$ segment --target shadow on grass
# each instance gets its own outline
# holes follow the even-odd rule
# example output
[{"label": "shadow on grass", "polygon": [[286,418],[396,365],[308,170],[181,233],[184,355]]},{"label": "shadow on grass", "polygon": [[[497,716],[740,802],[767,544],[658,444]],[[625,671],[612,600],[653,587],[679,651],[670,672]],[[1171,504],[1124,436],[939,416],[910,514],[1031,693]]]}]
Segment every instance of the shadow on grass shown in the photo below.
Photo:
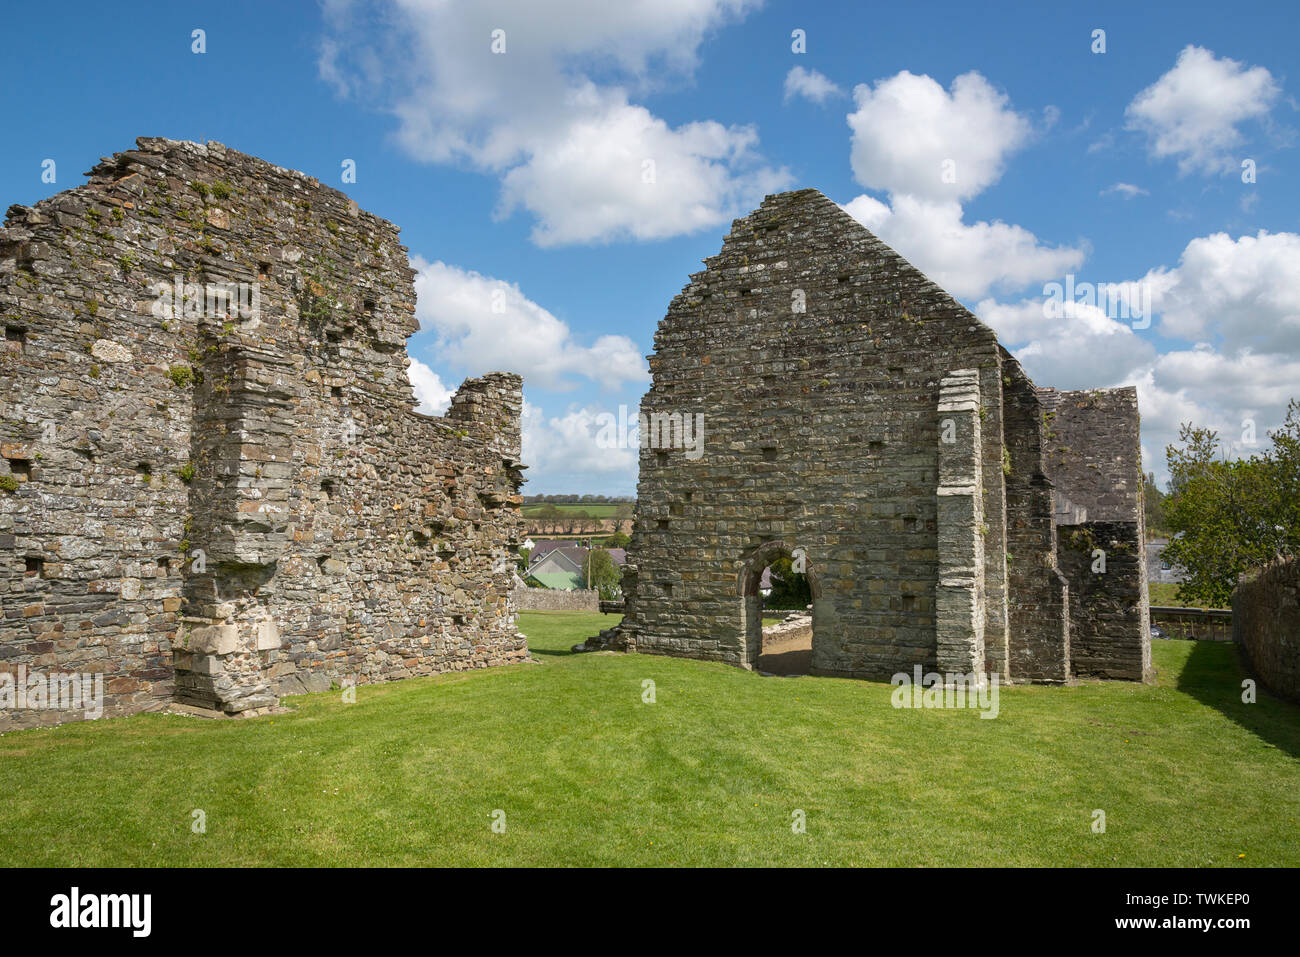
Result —
[{"label": "shadow on grass", "polygon": [[1179,677],[1178,690],[1215,709],[1232,721],[1295,758],[1300,758],[1300,707],[1272,696],[1257,683],[1256,704],[1242,702],[1242,681],[1250,675],[1243,669],[1236,645],[1228,642],[1202,642],[1196,643]]},{"label": "shadow on grass", "polygon": [[539,647],[529,644],[529,650],[530,654],[541,656],[546,656],[565,657],[577,654],[571,647]]}]

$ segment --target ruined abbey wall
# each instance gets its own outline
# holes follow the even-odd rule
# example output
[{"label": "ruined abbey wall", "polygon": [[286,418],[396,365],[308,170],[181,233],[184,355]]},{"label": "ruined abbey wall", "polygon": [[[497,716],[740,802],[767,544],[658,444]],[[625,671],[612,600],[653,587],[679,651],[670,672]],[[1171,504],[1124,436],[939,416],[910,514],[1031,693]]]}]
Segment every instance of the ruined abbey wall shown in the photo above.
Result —
[{"label": "ruined abbey wall", "polygon": [[1141,679],[1150,677],[1149,612],[1137,394],[1134,388],[1072,391],[1039,390],[1047,436],[1047,469],[1056,490],[1057,550],[1069,588],[1071,631],[1071,673],[1078,677]]},{"label": "ruined abbey wall", "polygon": [[[520,539],[519,377],[500,373],[466,381],[443,418],[414,413],[404,340],[417,330],[411,269],[395,228],[314,179],[221,147],[142,138],[137,148],[101,161],[84,185],[10,213],[0,237],[0,310],[7,334],[0,366],[0,596],[0,670],[103,673],[109,713],[135,711],[172,698],[233,713],[266,707],[282,694],[516,661],[527,655],[509,600],[510,552]],[[11,727],[71,717],[47,710],[0,714]]]},{"label": "ruined abbey wall", "polygon": [[[1062,682],[1080,674],[1142,679],[1150,672],[1144,579],[1124,561],[1122,542],[1142,535],[1136,401],[1131,389],[1045,397],[979,320],[820,193],[803,190],[769,197],[757,211],[735,222],[721,249],[672,302],[656,336],[652,386],[640,409],[649,421],[699,417],[704,443],[695,450],[653,434],[641,447],[638,514],[625,571],[626,616],[619,628],[587,644],[719,660],[753,668],[761,642],[756,584],[765,564],[798,551],[804,557],[813,591],[812,670],[818,674],[882,678],[917,665],[950,673],[996,674],[1016,680]],[[1063,526],[1086,521],[1086,506],[1116,552],[1110,577],[1098,584],[1061,556]],[[1065,452],[1052,445],[1057,413],[1074,441]],[[1064,490],[1081,504],[1066,515]]]},{"label": "ruined abbey wall", "polygon": [[1015,359],[1004,353],[1004,393],[1008,419],[1004,435],[1006,454],[1005,480],[1008,502],[1008,566],[1013,600],[1010,621],[1011,655],[1016,676],[1026,680],[1062,682],[1070,678],[1070,615],[1068,583],[1059,568],[1053,500],[1054,487],[1047,475],[1043,410],[1038,391]]},{"label": "ruined abbey wall", "polygon": [[[903,659],[933,666],[937,661],[935,604],[940,558],[936,405],[940,381],[950,370],[976,369],[977,421],[985,433],[1001,433],[1001,354],[994,334],[815,190],[771,196],[755,214],[736,222],[722,249],[673,301],[656,337],[652,388],[641,410],[704,414],[704,455],[691,460],[681,448],[643,448],[633,557],[637,567],[626,630],[636,650],[683,654],[752,665],[752,651],[736,638],[747,629],[737,578],[767,541],[804,549],[821,595],[814,595],[814,668],[822,674],[887,677]],[[987,659],[994,670],[1006,668],[1005,518],[1000,447],[969,446],[989,493],[982,499],[984,589],[977,600]]]},{"label": "ruined abbey wall", "polygon": [[1273,694],[1300,704],[1300,564],[1293,558],[1275,561],[1250,580],[1239,584],[1232,596],[1232,637],[1241,653],[1244,666]]}]

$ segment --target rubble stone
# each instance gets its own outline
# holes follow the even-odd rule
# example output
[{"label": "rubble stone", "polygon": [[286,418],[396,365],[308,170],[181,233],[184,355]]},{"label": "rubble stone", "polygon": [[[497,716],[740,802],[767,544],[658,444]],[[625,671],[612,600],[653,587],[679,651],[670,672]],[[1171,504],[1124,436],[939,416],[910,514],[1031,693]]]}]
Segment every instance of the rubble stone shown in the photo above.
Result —
[{"label": "rubble stone", "polygon": [[[0,235],[0,307],[7,347],[0,358],[0,544],[0,670],[111,671],[105,712],[128,714],[170,700],[238,714],[270,707],[283,694],[523,661],[528,655],[509,596],[513,550],[521,540],[520,378],[503,372],[466,380],[441,418],[416,413],[404,343],[417,329],[412,269],[395,227],[312,178],[221,146],[142,138],[137,148],[101,160],[84,184],[31,206],[12,206]],[[0,729],[80,718],[77,712],[0,713]]]}]

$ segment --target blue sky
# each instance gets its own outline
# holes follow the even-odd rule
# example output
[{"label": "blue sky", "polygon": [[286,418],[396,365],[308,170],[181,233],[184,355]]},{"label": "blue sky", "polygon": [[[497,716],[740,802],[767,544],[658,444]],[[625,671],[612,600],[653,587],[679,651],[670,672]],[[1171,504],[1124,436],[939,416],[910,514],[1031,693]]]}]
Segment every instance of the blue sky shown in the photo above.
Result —
[{"label": "blue sky", "polygon": [[[5,203],[30,203],[76,184],[99,156],[129,148],[138,135],[214,141],[317,176],[399,226],[418,268],[422,332],[409,342],[417,391],[431,409],[465,376],[508,367],[526,375],[528,492],[634,492],[634,452],[597,446],[597,414],[635,407],[647,384],[642,358],[670,299],[765,191],[819,187],[992,324],[1041,386],[1139,385],[1147,468],[1164,475],[1164,447],[1188,419],[1218,427],[1236,453],[1280,423],[1289,396],[1300,396],[1300,196],[1296,189],[1296,14],[1292,4],[1095,4],[1067,11],[1040,4],[803,4],[738,0],[602,3],[579,0],[449,3],[203,3],[18,5],[6,10],[8,83],[0,177]],[[1043,315],[1044,283],[1146,282],[1156,314],[1148,329],[1082,304],[1053,319]],[[340,182],[342,160],[356,160],[357,182]],[[42,182],[43,160],[56,161],[57,183]],[[206,53],[192,53],[193,30],[205,30]],[[806,53],[792,51],[793,30],[805,31]],[[1242,182],[1242,160],[1254,161],[1256,182]],[[504,53],[492,52],[492,30],[504,30]],[[1095,29],[1105,30],[1105,53],[1093,52]]]}]

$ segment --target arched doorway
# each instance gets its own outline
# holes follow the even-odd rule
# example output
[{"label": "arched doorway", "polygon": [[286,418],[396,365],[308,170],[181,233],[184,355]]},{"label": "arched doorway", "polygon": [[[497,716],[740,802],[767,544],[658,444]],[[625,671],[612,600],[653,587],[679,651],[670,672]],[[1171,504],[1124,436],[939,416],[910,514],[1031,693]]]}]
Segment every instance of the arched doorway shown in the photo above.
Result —
[{"label": "arched doorway", "polygon": [[[811,673],[812,646],[817,640],[817,607],[821,595],[819,578],[806,549],[778,540],[763,543],[748,552],[741,560],[737,583],[741,612],[742,636],[742,666],[749,669],[791,674],[798,673]],[[813,607],[811,637],[785,642],[788,647],[770,648],[770,655],[764,656],[764,636],[763,632],[765,571],[783,559],[797,563],[796,568],[801,565],[810,591],[810,603]],[[770,616],[784,615],[786,611],[769,611]]]}]

